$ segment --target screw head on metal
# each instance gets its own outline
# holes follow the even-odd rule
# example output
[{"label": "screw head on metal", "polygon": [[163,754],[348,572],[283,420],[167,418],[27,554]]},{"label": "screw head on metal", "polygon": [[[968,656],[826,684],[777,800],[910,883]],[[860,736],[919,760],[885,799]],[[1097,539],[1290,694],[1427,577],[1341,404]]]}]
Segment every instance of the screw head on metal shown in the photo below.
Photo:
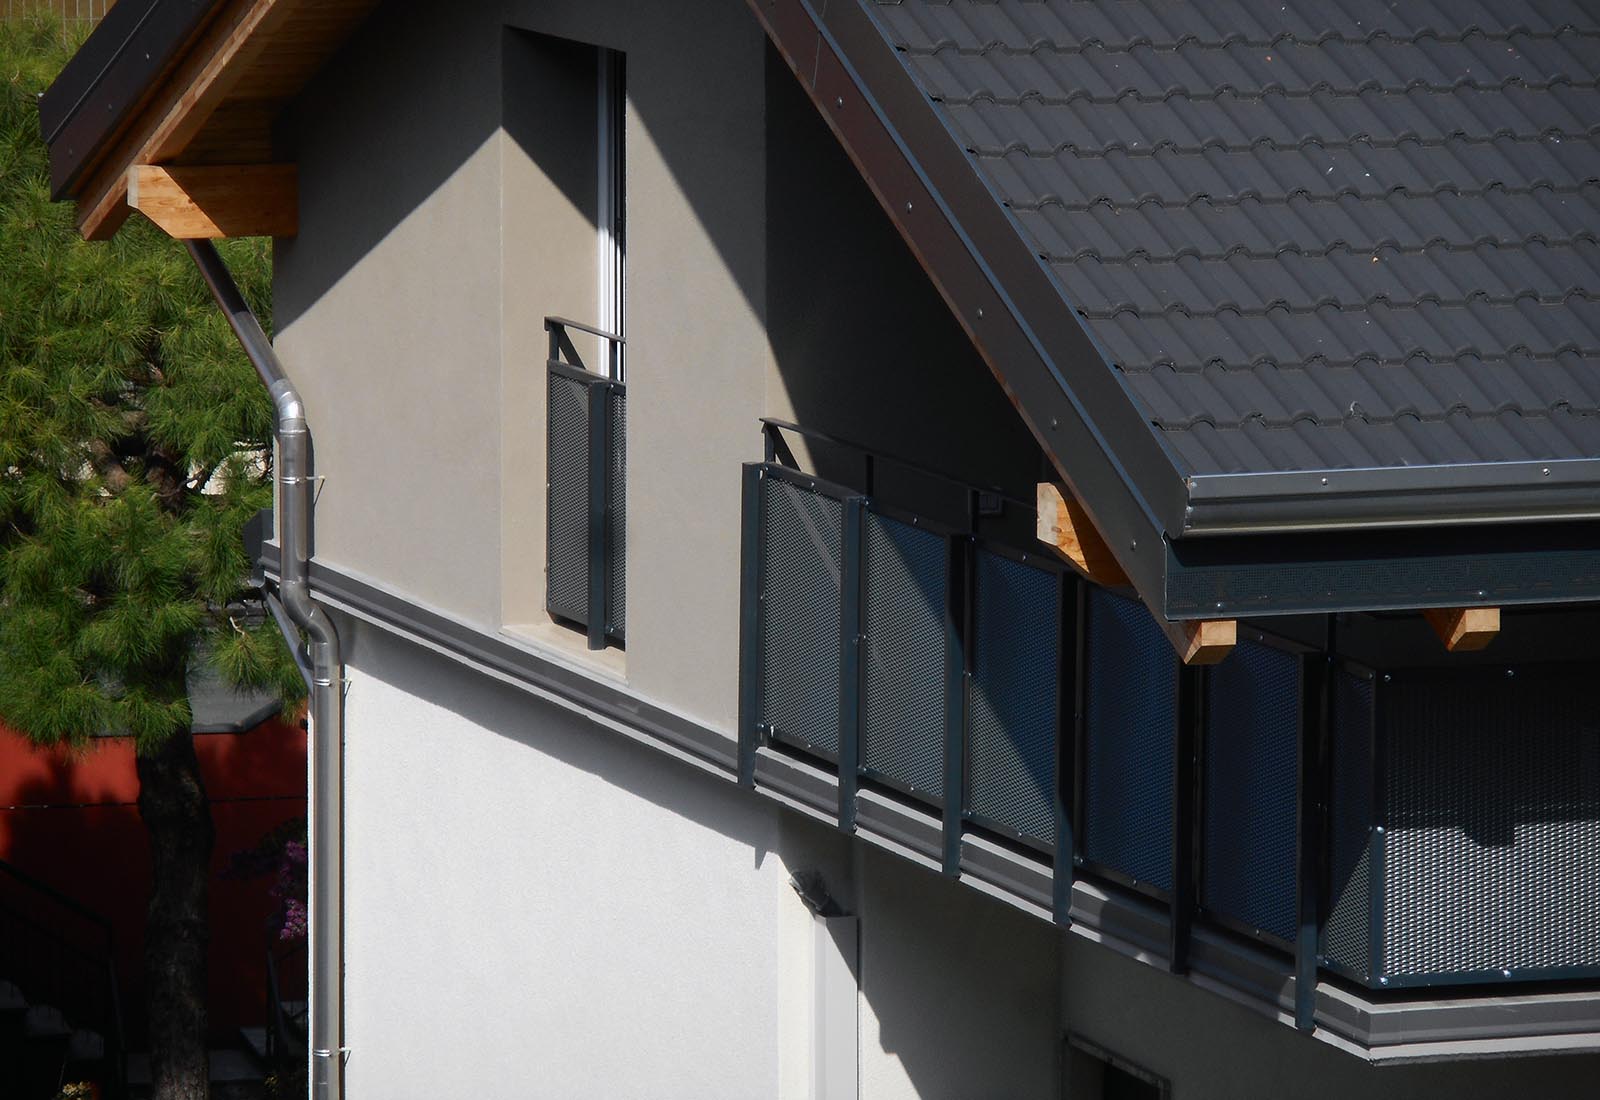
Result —
[{"label": "screw head on metal", "polygon": [[907,201],[905,205],[906,212],[911,212],[913,209],[913,204],[911,201]]},{"label": "screw head on metal", "polygon": [[842,108],[843,104],[843,100],[841,95],[841,97],[836,97],[835,104],[837,108]]}]

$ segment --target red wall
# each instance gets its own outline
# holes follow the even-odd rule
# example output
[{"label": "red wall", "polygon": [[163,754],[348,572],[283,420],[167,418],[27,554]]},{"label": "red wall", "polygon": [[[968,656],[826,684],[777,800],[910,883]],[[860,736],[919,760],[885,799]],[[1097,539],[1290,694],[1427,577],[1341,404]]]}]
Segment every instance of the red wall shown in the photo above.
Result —
[{"label": "red wall", "polygon": [[[131,739],[101,739],[82,756],[36,750],[16,733],[0,725],[0,856],[113,921],[124,1007],[135,1043],[143,1042],[142,932],[149,887],[150,861],[145,832],[136,808],[138,789]],[[234,1036],[238,1027],[264,1023],[266,924],[273,909],[269,878],[237,879],[219,877],[236,852],[253,847],[270,829],[305,814],[305,733],[295,725],[272,721],[246,734],[201,734],[194,739],[217,830],[210,895],[210,1018],[215,1038]]]}]

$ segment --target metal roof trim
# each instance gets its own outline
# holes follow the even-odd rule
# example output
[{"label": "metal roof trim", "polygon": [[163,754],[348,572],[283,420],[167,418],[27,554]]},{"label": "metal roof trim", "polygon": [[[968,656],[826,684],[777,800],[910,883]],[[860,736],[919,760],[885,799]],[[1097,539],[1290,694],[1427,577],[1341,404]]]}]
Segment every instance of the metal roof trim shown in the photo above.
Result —
[{"label": "metal roof trim", "polygon": [[1470,524],[1485,524],[1600,519],[1600,457],[1539,462],[1515,462],[1198,475],[1186,479],[1189,493],[1183,537]]},{"label": "metal roof trim", "polygon": [[142,4],[125,0],[113,6],[40,99],[40,129],[50,152],[52,200],[75,197],[73,188],[210,18],[224,6],[224,0],[150,0]]}]

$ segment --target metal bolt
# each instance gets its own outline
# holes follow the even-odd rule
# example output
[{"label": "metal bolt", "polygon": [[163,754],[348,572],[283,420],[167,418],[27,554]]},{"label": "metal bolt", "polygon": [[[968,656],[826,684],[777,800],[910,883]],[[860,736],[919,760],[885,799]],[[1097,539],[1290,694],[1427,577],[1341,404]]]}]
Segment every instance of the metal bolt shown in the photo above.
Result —
[{"label": "metal bolt", "polygon": [[1548,477],[1550,473],[1549,467],[1545,467],[1541,469],[1542,475]]},{"label": "metal bolt", "polygon": [[1058,429],[1058,419],[1055,417],[1051,417],[1049,421],[1049,425],[1051,429]]},{"label": "metal bolt", "polygon": [[1513,678],[1515,674],[1513,669],[1506,669],[1505,674],[1507,678]]},{"label": "metal bolt", "polygon": [[1391,681],[1391,676],[1388,674],[1384,674],[1382,678],[1383,682],[1387,683]]},{"label": "metal bolt", "polygon": [[1321,480],[1321,485],[1328,485],[1328,478],[1324,476]]},{"label": "metal bolt", "polygon": [[911,212],[913,208],[913,203],[907,200],[905,207],[907,212]]},{"label": "metal bolt", "polygon": [[835,104],[837,108],[842,108],[843,104],[843,100],[842,97],[836,97]]},{"label": "metal bolt", "polygon": [[1222,609],[1224,605],[1223,601],[1218,601],[1215,606],[1218,611]]},{"label": "metal bolt", "polygon": [[984,311],[982,307],[979,307],[976,312],[977,318],[984,318]]},{"label": "metal bolt", "polygon": [[1477,590],[1477,597],[1481,598],[1485,597],[1485,590]]},{"label": "metal bolt", "polygon": [[1130,549],[1136,550],[1138,546],[1137,538],[1130,541]]}]

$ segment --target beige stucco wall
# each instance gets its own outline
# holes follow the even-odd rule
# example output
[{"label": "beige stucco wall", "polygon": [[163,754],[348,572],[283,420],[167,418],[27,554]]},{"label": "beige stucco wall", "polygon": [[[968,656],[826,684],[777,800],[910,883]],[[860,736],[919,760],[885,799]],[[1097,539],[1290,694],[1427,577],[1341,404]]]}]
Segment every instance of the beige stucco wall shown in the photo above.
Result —
[{"label": "beige stucco wall", "polygon": [[760,457],[759,415],[777,415],[1028,493],[1038,454],[1003,395],[740,0],[507,3],[454,7],[399,0],[384,5],[285,118],[281,135],[302,169],[301,235],[277,250],[278,348],[309,402],[320,487],[317,557],[489,630],[507,629],[587,662],[577,635],[550,627],[544,611],[545,315],[595,315],[593,213],[574,200],[571,178],[592,170],[593,140],[560,128],[590,122],[562,102],[520,29],[621,49],[627,57],[628,388],[628,642],[626,658],[600,661],[643,695],[731,733],[736,718],[739,557],[739,463]]}]

